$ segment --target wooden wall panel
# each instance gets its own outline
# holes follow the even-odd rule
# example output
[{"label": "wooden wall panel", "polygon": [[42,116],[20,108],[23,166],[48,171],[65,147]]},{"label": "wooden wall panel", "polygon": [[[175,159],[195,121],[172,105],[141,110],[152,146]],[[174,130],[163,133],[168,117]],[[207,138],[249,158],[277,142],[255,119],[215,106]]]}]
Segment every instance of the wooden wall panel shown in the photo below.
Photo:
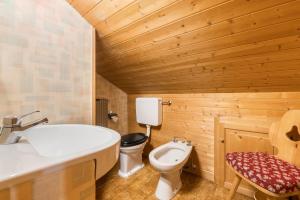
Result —
[{"label": "wooden wall panel", "polygon": [[[267,134],[258,133],[238,130],[226,129],[225,138],[225,153],[223,156],[225,157],[226,154],[232,152],[236,152],[240,151],[249,152],[253,151],[256,152],[264,152],[270,154],[274,154],[274,150]],[[234,174],[230,168],[224,163],[221,164],[225,166],[225,175],[224,173],[225,180],[225,184],[226,186],[226,182],[231,183],[233,183],[234,178]],[[243,181],[242,183],[242,187],[248,188],[252,188],[251,186]]]},{"label": "wooden wall panel", "polygon": [[172,106],[163,106],[163,122],[161,127],[153,128],[150,145],[146,149],[146,153],[151,149],[169,141],[175,136],[183,136],[191,140],[195,148],[193,155],[193,161],[197,168],[191,170],[195,173],[200,174],[210,179],[213,179],[214,167],[214,117],[223,117],[244,120],[251,120],[249,124],[259,121],[261,127],[268,128],[273,121],[279,119],[288,109],[300,109],[300,93],[288,92],[290,93],[210,93],[188,94],[153,94],[129,95],[128,100],[128,126],[129,132],[141,131],[145,133],[145,127],[137,125],[135,117],[135,98],[142,96],[161,97],[165,100],[172,100]]},{"label": "wooden wall panel", "polygon": [[122,1],[90,0],[86,1],[74,0],[70,2],[88,21],[96,27],[99,37],[97,43],[97,71],[108,80],[126,92],[134,94],[141,93],[182,93],[205,92],[240,92],[299,91],[300,87],[299,69],[300,41],[300,2],[296,0],[191,0],[130,0]]},{"label": "wooden wall panel", "polygon": [[[264,124],[264,120],[254,119],[255,120],[246,119],[242,120],[238,118],[215,117],[214,122],[214,127],[215,131],[214,140],[214,179],[215,183],[226,188],[231,188],[234,175],[226,164],[225,158],[226,154],[230,152],[243,151],[247,152],[248,151],[265,152],[270,154],[274,154],[275,148],[271,146],[269,135],[269,128]],[[242,183],[237,191],[248,196],[253,197],[255,190],[248,184],[242,181]]]},{"label": "wooden wall panel", "polygon": [[52,169],[35,176],[25,182],[9,185],[5,188],[0,190],[0,200],[48,200],[52,199],[61,200],[95,200],[96,193],[95,182],[96,182],[95,175],[95,164],[94,160],[90,160],[63,168]]}]

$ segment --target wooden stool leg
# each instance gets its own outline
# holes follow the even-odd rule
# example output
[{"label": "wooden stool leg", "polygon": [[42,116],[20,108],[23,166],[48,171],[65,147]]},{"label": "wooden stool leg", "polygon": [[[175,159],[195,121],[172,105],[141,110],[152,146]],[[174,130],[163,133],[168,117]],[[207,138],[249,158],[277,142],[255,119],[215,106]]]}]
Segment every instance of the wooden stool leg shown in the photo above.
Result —
[{"label": "wooden stool leg", "polygon": [[236,174],[233,182],[233,184],[227,197],[226,200],[232,200],[235,194],[236,190],[237,190],[239,185],[241,181],[241,177],[240,177],[237,175]]},{"label": "wooden stool leg", "polygon": [[272,197],[267,197],[266,200],[276,200]]}]

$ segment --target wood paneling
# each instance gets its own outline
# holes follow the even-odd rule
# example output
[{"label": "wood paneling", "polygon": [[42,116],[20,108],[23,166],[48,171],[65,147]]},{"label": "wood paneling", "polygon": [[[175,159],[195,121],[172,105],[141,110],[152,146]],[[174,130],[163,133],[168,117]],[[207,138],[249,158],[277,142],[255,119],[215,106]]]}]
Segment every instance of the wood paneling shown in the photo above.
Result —
[{"label": "wood paneling", "polygon": [[[242,151],[245,152],[263,152],[271,154],[274,154],[274,151],[267,134],[262,133],[248,132],[250,131],[233,130],[227,129],[225,132],[225,152],[224,157],[227,153],[234,152]],[[225,177],[225,181],[228,182],[232,182],[234,177],[234,173],[228,168],[226,168]],[[225,166],[225,163],[223,163],[223,166]]]},{"label": "wood paneling", "polygon": [[3,200],[33,200],[31,199],[40,200],[54,199],[73,200],[80,200],[84,199],[89,200],[95,200],[95,181],[96,183],[95,174],[95,164],[94,160],[90,160],[63,168],[55,168],[48,171],[22,183],[17,184],[13,185],[9,185],[5,188],[0,190],[0,199]]},{"label": "wood paneling", "polygon": [[[266,125],[261,126],[262,121],[258,120],[251,120],[249,119],[245,120],[228,118],[226,117],[222,118],[216,117],[214,121],[214,161],[214,177],[215,183],[221,186],[228,188],[232,188],[236,176],[228,166],[225,161],[226,154],[232,152],[237,152],[241,151],[246,152],[263,152],[271,154],[274,154],[274,147],[272,147],[269,137],[269,129],[264,126]],[[241,193],[253,197],[255,189],[251,186],[243,181],[238,190]]]},{"label": "wood paneling", "polygon": [[117,131],[121,134],[126,134],[128,130],[127,125],[127,94],[123,91],[111,83],[101,76],[101,75],[97,74],[96,81],[96,98],[104,98],[108,99],[108,106],[109,110],[118,114],[119,118],[118,122],[114,122],[110,120],[109,119],[108,127],[113,129]]},{"label": "wood paneling", "polygon": [[97,53],[97,71],[104,77],[127,93],[181,93],[204,92],[244,92],[299,91],[300,87],[299,61],[300,49],[300,2],[296,0],[157,0],[128,0],[124,1],[108,0],[74,0],[70,3],[98,30]]},{"label": "wood paneling", "polygon": [[172,106],[163,106],[163,122],[161,127],[153,128],[150,143],[146,148],[146,154],[151,149],[169,141],[175,136],[183,136],[192,141],[195,150],[192,155],[192,161],[189,162],[188,169],[194,173],[201,174],[206,178],[213,179],[214,167],[214,117],[221,117],[225,116],[229,119],[250,120],[248,123],[256,127],[262,127],[267,130],[272,122],[279,119],[288,109],[300,109],[300,93],[288,92],[290,93],[274,93],[210,93],[188,94],[154,94],[128,95],[128,126],[129,132],[141,131],[144,132],[146,131],[144,126],[140,126],[136,123],[135,112],[135,98],[142,96],[162,97],[165,100],[172,100]]},{"label": "wood paneling", "polygon": [[92,124],[95,125],[96,123],[96,83],[97,79],[96,62],[96,30],[93,30],[92,37]]},{"label": "wood paneling", "polygon": [[[299,151],[298,147],[300,143],[298,139],[299,134],[298,130],[300,117],[300,110],[289,110],[284,114],[280,120],[273,122],[269,129],[263,132],[257,130],[256,132],[244,131],[246,129],[228,125],[226,125],[215,118],[216,132],[215,149],[219,149],[216,146],[220,146],[220,152],[216,152],[215,163],[215,167],[218,163],[222,165],[218,159],[223,154],[224,159],[224,153],[241,151],[244,152],[261,152],[269,154],[274,154],[276,151],[276,156],[279,160],[283,160],[291,164],[300,165],[299,158]],[[272,192],[262,186],[246,175],[241,173],[235,168],[234,164],[229,162],[226,169],[225,176],[226,177],[225,184],[234,178],[227,200],[232,200],[238,188],[240,189],[240,185],[241,181],[258,191],[254,196],[255,198],[271,200],[288,199],[298,199],[300,196],[300,192],[298,191],[279,193]],[[215,180],[224,180],[224,170],[215,171]],[[249,123],[250,130],[253,130],[254,126]],[[224,138],[224,142],[219,143],[220,138]],[[259,172],[254,170],[254,174],[259,176]],[[222,153],[221,151],[222,147],[226,149]],[[222,163],[226,162],[222,158]],[[276,174],[276,170],[274,170],[274,174]],[[265,180],[267,184],[269,180]],[[251,164],[249,166],[251,169]],[[253,162],[255,162],[254,158]]]}]

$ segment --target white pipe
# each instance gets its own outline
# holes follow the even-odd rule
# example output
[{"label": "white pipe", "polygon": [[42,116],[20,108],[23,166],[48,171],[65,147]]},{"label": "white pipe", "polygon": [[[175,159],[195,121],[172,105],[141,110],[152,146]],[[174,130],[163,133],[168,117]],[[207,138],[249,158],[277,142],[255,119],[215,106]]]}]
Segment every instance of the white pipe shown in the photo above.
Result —
[{"label": "white pipe", "polygon": [[146,133],[147,137],[148,135],[148,138],[150,138],[151,130],[151,125],[146,125],[147,130]]}]

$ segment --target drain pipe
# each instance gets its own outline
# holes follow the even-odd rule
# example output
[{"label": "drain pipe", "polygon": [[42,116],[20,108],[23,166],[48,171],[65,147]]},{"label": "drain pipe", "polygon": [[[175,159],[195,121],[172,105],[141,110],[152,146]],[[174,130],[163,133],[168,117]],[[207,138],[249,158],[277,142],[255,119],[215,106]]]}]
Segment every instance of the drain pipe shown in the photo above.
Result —
[{"label": "drain pipe", "polygon": [[151,125],[146,125],[147,130],[146,133],[146,137],[147,135],[149,139],[150,138],[151,130]]}]

